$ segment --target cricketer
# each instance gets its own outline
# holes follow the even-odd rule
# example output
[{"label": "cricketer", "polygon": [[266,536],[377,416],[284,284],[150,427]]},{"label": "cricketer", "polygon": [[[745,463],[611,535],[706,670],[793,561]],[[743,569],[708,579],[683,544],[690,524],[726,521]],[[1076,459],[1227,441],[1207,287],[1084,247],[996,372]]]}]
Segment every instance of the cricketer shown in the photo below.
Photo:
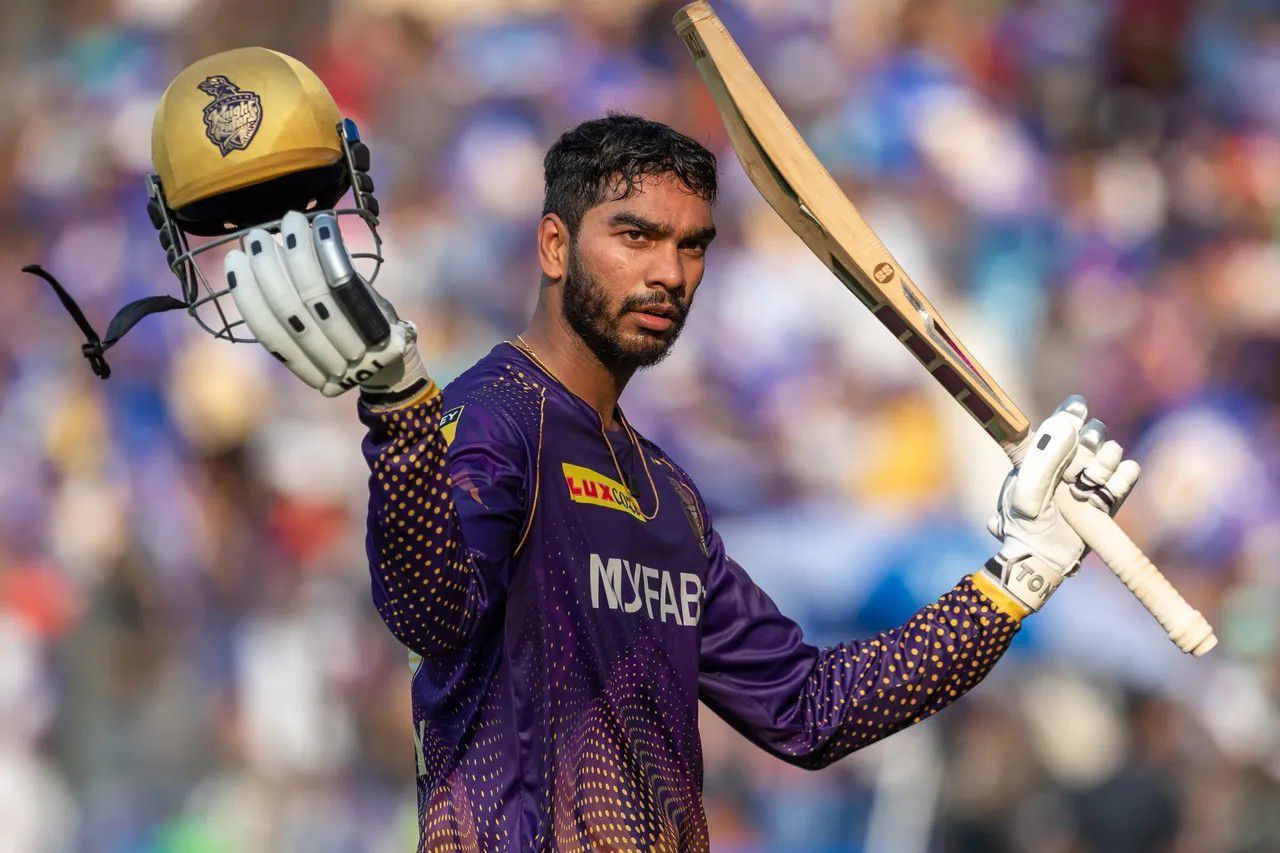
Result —
[{"label": "cricketer", "polygon": [[1078,568],[1086,547],[1050,501],[1061,480],[1095,484],[1072,494],[1113,511],[1134,485],[1139,469],[1088,415],[1083,400],[1071,397],[1037,429],[1030,452],[1005,480],[990,529],[1001,542],[994,556],[900,626],[825,648],[815,647],[730,556],[693,478],[632,425],[619,403],[629,379],[667,356],[685,325],[715,249],[716,159],[700,143],[663,124],[630,115],[610,115],[569,129],[545,152],[545,204],[533,235],[538,268],[510,287],[537,290],[529,323],[441,390],[418,352],[416,328],[356,275],[327,196],[311,180],[371,191],[331,97],[306,66],[274,52],[251,47],[204,59],[175,79],[157,115],[154,143],[162,235],[172,224],[230,233],[239,246],[225,255],[226,289],[253,337],[303,381],[328,397],[358,386],[357,413],[367,430],[362,449],[370,470],[367,549],[374,604],[391,633],[410,650],[420,850],[707,850],[698,719],[699,701],[777,759],[814,770],[936,713],[982,681],[1026,619]]}]

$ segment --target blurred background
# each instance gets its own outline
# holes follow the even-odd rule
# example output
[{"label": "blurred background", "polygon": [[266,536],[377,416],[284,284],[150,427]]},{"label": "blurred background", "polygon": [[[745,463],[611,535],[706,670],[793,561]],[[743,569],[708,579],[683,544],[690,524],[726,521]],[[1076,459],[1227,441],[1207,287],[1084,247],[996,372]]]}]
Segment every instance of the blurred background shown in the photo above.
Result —
[{"label": "blurred background", "polygon": [[[99,329],[125,300],[176,289],[143,208],[152,112],[167,81],[190,60],[233,46],[260,44],[296,55],[316,69],[371,144],[388,260],[378,285],[421,329],[427,364],[445,382],[524,324],[537,284],[532,235],[541,205],[541,154],[561,130],[613,108],[668,121],[721,155],[720,230],[687,332],[670,360],[637,380],[622,400],[630,417],[698,480],[731,551],[819,644],[869,634],[903,620],[993,553],[984,525],[1006,466],[998,450],[770,212],[744,177],[670,20],[678,4],[645,0],[55,0],[0,3],[0,724],[0,851],[386,851],[410,849],[415,833],[406,657],[371,607],[363,546],[366,485],[353,399],[322,400],[254,347],[215,342],[180,312],[147,319],[110,357],[116,375],[99,383],[80,356],[78,332],[44,284],[17,271],[38,260],[65,281]],[[1272,0],[786,0],[717,0],[717,9],[807,139],[977,356],[1034,418],[1079,391],[1146,470],[1121,520],[1172,580],[1216,625],[1222,644],[1205,660],[1185,659],[1115,579],[1093,559],[1024,630],[990,679],[945,713],[814,775],[772,760],[706,715],[706,805],[718,851],[1280,851],[1280,372],[1280,5]]]}]

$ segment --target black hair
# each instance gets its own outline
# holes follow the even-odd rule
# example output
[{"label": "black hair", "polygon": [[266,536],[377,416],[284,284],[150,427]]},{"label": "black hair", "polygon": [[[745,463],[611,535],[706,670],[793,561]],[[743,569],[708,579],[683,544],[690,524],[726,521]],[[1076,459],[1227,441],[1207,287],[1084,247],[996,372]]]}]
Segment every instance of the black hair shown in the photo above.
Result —
[{"label": "black hair", "polygon": [[543,214],[556,213],[574,233],[587,210],[607,200],[620,200],[632,194],[644,176],[674,174],[691,192],[714,203],[717,186],[715,156],[700,143],[662,123],[631,115],[610,113],[607,117],[584,122],[560,136],[547,152],[544,159],[545,196]]}]

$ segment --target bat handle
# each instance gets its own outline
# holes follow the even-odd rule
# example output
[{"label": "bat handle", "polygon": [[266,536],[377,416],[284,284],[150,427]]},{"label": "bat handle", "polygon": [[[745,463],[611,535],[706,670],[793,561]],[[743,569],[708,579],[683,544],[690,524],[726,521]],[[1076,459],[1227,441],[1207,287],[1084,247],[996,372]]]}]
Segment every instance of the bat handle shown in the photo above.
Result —
[{"label": "bat handle", "polygon": [[1197,657],[1209,652],[1218,643],[1212,628],[1203,615],[1187,602],[1119,526],[1111,516],[1094,505],[1076,500],[1066,483],[1060,483],[1055,492],[1055,505],[1066,520],[1088,545],[1137,598],[1161,625],[1178,648]]}]

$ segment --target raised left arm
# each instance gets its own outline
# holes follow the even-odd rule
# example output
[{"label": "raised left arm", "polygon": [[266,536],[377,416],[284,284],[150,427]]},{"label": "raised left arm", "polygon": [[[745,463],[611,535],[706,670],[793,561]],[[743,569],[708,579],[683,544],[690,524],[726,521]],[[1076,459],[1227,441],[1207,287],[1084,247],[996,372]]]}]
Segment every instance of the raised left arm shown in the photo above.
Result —
[{"label": "raised left arm", "polygon": [[990,529],[1003,546],[985,568],[966,577],[937,601],[922,608],[906,623],[865,640],[851,641],[821,650],[805,643],[799,630],[725,553],[722,539],[705,523],[710,562],[701,646],[700,698],[742,733],[772,753],[801,767],[820,767],[939,711],[979,683],[1004,653],[1023,618],[1039,609],[1065,578],[1075,573],[1086,550],[1083,542],[1054,508],[1052,496],[1060,481],[1072,482],[1072,496],[1114,513],[1137,481],[1139,469],[1115,442],[1107,442],[1101,422],[1087,422],[1085,401],[1072,397],[1041,424],[1021,465],[1008,474]]},{"label": "raised left arm", "polygon": [[745,736],[778,757],[802,767],[816,769],[938,712],[981,681],[1008,647],[1020,619],[994,602],[968,576],[935,602],[923,607],[907,623],[869,638],[820,649],[804,642],[800,627],[783,615],[737,563],[726,556],[719,534],[710,533],[711,574],[708,583],[701,649],[700,699]]}]

